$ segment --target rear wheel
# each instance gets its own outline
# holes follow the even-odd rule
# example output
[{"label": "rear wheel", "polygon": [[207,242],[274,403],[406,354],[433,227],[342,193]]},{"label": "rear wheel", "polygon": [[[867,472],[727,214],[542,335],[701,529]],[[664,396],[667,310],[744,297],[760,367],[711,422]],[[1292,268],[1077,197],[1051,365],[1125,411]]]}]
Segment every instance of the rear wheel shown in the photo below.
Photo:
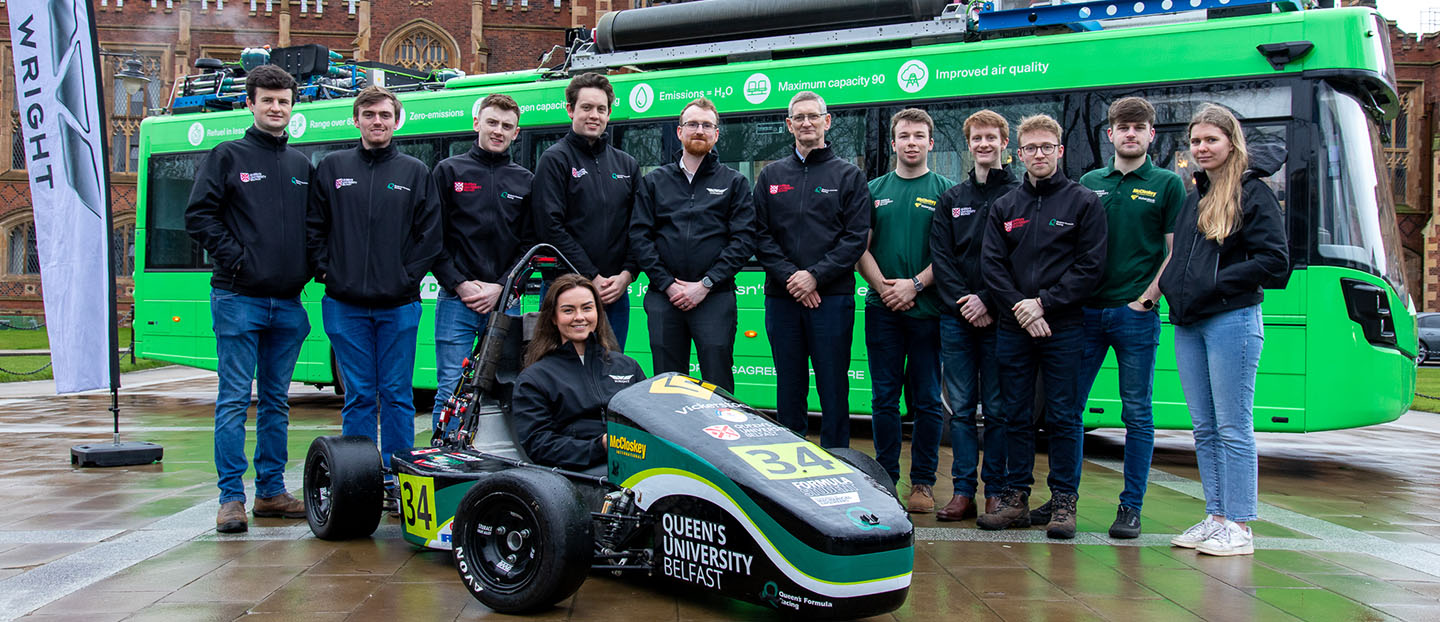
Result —
[{"label": "rear wheel", "polygon": [[463,583],[480,603],[500,613],[526,613],[549,607],[577,592],[591,564],[593,549],[589,514],[581,503],[575,485],[560,475],[538,470],[517,468],[480,479],[464,496],[455,511],[454,558]]},{"label": "rear wheel", "polygon": [[1429,349],[1424,341],[1418,341],[1418,348],[1417,359],[1418,363],[1423,364],[1429,359]]},{"label": "rear wheel", "polygon": [[383,492],[383,468],[379,453],[371,439],[361,436],[321,436],[313,441],[307,454],[304,475],[304,493],[308,523],[315,535],[323,540],[341,540],[370,536],[380,523]]},{"label": "rear wheel", "polygon": [[834,448],[825,450],[837,458],[854,467],[881,484],[884,489],[892,495],[898,497],[895,483],[884,469],[875,459],[860,451],[848,448]]}]

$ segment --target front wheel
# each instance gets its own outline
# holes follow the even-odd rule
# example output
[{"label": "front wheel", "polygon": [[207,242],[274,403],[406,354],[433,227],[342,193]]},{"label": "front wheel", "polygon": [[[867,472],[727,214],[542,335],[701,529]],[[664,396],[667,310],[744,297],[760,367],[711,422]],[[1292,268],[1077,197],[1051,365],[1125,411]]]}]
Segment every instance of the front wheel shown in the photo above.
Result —
[{"label": "front wheel", "polygon": [[1418,364],[1423,364],[1427,362],[1429,357],[1429,350],[1424,341],[1418,341],[1418,350],[1416,359]]},{"label": "front wheel", "polygon": [[460,577],[473,596],[486,606],[500,613],[526,613],[549,607],[575,593],[586,578],[593,552],[589,513],[582,505],[574,484],[562,476],[545,471],[517,468],[480,479],[463,497],[456,509],[453,554]]},{"label": "front wheel", "polygon": [[343,540],[368,536],[374,532],[380,521],[383,496],[383,465],[373,440],[362,436],[320,436],[313,441],[307,453],[304,474],[304,494],[308,524],[314,534],[322,540]]}]

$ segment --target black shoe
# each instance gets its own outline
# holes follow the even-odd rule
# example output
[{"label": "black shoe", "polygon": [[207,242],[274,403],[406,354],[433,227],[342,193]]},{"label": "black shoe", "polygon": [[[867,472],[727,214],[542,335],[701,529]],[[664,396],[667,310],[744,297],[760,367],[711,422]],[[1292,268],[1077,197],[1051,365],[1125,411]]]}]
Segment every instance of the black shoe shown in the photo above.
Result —
[{"label": "black shoe", "polygon": [[385,493],[382,502],[382,511],[386,512],[394,516],[398,516],[400,512],[399,507],[398,489],[392,486],[386,486]]},{"label": "black shoe", "polygon": [[1040,506],[1030,511],[1029,515],[1031,526],[1037,526],[1048,525],[1052,517],[1052,501],[1048,501]]},{"label": "black shoe", "polygon": [[1135,539],[1141,534],[1140,511],[1124,505],[1118,505],[1116,517],[1109,529],[1110,537],[1118,539]]}]

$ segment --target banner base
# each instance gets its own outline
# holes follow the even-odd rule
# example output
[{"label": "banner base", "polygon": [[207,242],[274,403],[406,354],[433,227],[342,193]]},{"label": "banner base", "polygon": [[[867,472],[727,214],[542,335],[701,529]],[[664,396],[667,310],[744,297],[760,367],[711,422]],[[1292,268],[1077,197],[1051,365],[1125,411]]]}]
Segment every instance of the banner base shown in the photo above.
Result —
[{"label": "banner base", "polygon": [[101,443],[71,446],[71,466],[88,467],[109,467],[143,465],[161,461],[163,457],[163,447],[155,443],[132,441],[131,442]]}]

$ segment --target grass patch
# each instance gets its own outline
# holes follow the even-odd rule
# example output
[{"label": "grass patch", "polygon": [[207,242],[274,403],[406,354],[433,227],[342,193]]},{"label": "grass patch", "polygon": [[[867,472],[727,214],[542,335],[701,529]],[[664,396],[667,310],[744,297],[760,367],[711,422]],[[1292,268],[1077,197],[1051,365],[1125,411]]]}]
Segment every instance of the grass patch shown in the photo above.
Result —
[{"label": "grass patch", "polygon": [[1440,400],[1428,399],[1417,394],[1421,394],[1440,397],[1440,367],[1432,367],[1422,366],[1417,369],[1416,384],[1416,394],[1411,409],[1422,411],[1440,413]]},{"label": "grass patch", "polygon": [[[46,366],[50,361],[50,356],[17,356],[15,357],[0,357],[0,382],[7,382],[33,380],[44,380],[53,378],[53,371]],[[27,350],[31,349],[44,350],[49,348],[48,335],[44,327],[36,330],[24,330],[12,329],[0,330],[0,350]],[[163,366],[166,362],[140,358],[133,363],[128,355],[121,355],[121,373]],[[132,336],[132,328],[121,326],[118,337],[121,349],[130,347]],[[96,352],[97,364],[103,364],[103,347]]]}]

